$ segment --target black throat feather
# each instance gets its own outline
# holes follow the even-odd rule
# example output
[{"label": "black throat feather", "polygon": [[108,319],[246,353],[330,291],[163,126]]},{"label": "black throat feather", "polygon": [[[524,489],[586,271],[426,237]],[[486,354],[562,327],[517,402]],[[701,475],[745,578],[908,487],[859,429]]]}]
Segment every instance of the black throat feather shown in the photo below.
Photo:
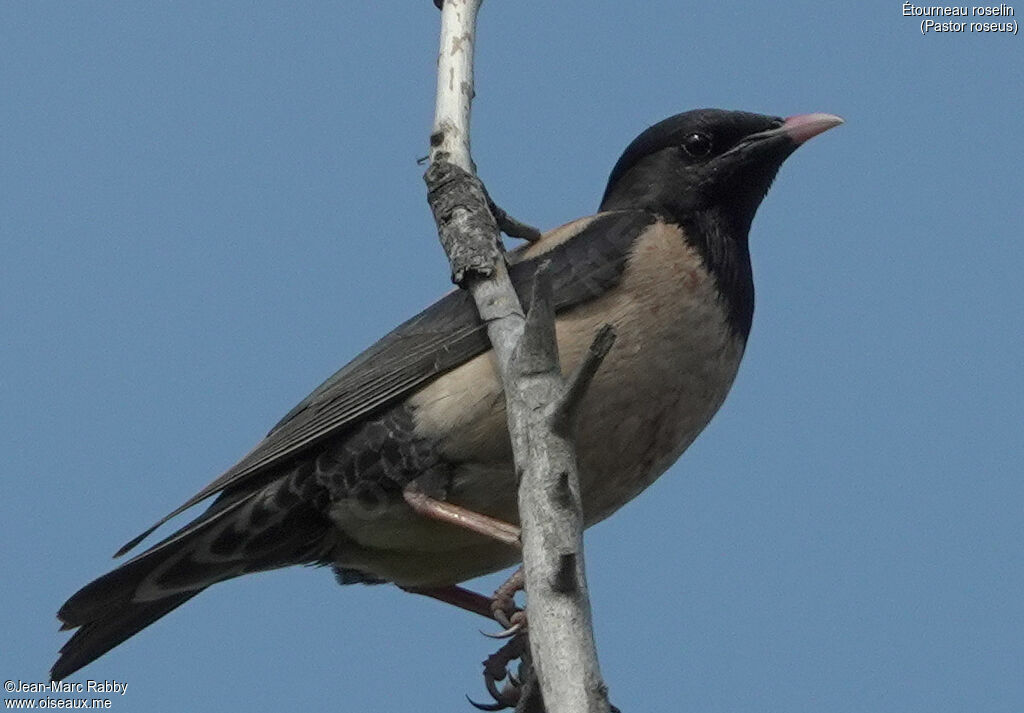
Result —
[{"label": "black throat feather", "polygon": [[754,308],[754,288],[748,243],[748,225],[736,225],[730,218],[730,212],[717,208],[711,208],[668,217],[670,221],[677,222],[683,229],[685,238],[701,257],[706,268],[716,281],[721,299],[725,305],[729,326],[745,343],[751,330]]}]

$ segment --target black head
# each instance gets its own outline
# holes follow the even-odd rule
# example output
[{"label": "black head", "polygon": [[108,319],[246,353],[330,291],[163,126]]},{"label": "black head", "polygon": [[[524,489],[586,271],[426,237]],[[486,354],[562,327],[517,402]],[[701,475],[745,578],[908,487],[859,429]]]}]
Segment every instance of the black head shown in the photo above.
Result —
[{"label": "black head", "polygon": [[697,213],[712,210],[727,223],[729,232],[745,237],[757,208],[767,192],[781,164],[805,140],[840,123],[842,119],[828,114],[813,114],[784,118],[734,111],[702,109],[679,114],[652,126],[637,137],[620,157],[611,174],[601,206],[601,210],[630,209],[647,209],[675,220],[688,221]]},{"label": "black head", "polygon": [[633,141],[613,168],[601,206],[601,210],[636,209],[651,211],[682,227],[686,241],[699,252],[707,269],[715,277],[720,294],[727,307],[729,322],[736,334],[746,340],[751,324],[754,306],[754,292],[747,240],[750,225],[781,164],[802,142],[842,122],[841,118],[827,114],[806,114],[785,119],[743,112],[703,109],[680,114],[650,127]]}]

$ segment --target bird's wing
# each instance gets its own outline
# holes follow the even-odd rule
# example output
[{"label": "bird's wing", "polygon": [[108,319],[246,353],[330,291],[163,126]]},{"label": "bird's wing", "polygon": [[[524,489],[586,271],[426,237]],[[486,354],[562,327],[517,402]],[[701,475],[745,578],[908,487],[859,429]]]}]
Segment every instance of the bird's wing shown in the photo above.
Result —
[{"label": "bird's wing", "polygon": [[[488,336],[468,293],[457,289],[392,331],[343,367],[290,411],[248,455],[172,512],[123,547],[116,555],[122,555],[168,520],[201,501],[228,488],[237,492],[289,459],[296,457],[312,446],[365,417],[404,398],[423,385],[489,349]],[[550,260],[555,311],[564,311],[599,296],[618,283],[635,239],[659,218],[651,213],[636,211],[614,211],[558,228],[526,251],[523,259],[510,265],[509,274],[521,300],[528,299],[537,267],[543,260]]]}]

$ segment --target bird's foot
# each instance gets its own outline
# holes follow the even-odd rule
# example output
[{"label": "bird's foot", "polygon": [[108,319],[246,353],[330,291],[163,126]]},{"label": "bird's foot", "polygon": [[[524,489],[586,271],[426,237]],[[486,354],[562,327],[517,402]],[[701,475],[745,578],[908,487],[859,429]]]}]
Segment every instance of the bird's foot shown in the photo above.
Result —
[{"label": "bird's foot", "polygon": [[[485,685],[494,702],[490,703],[478,703],[467,697],[470,703],[479,710],[488,711],[497,711],[514,708],[517,712],[530,713],[541,713],[545,711],[539,683],[533,668],[527,632],[522,632],[515,635],[503,646],[483,662]],[[520,662],[516,668],[516,674],[511,673],[510,666],[517,658]],[[621,713],[620,709],[609,703],[609,713]]]},{"label": "bird's foot", "polygon": [[490,703],[480,703],[468,699],[473,706],[483,711],[497,711],[509,708],[515,708],[521,696],[521,678],[513,674],[509,669],[509,665],[517,659],[522,659],[529,643],[526,634],[516,634],[496,652],[483,661],[485,685],[494,702]]},{"label": "bird's foot", "polygon": [[496,634],[487,634],[493,638],[506,638],[526,630],[526,612],[516,605],[515,597],[517,593],[524,590],[525,579],[523,570],[521,566],[500,586],[496,589],[492,597],[490,605],[492,617],[506,629]]}]

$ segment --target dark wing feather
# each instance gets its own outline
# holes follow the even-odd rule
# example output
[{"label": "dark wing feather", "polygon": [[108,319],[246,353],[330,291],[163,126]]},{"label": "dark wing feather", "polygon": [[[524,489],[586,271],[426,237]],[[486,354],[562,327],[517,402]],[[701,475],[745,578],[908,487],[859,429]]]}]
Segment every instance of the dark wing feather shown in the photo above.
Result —
[{"label": "dark wing feather", "polygon": [[[216,493],[237,488],[364,417],[410,395],[417,388],[489,349],[488,337],[469,295],[462,290],[450,293],[378,341],[327,380],[287,414],[253,450],[229,470],[126,545],[115,556],[122,555],[171,518]],[[648,212],[620,211],[601,214],[577,234],[540,256],[514,263],[509,273],[521,300],[529,298],[533,276],[541,260],[550,260],[556,311],[562,311],[597,297],[616,284],[628,259],[629,249],[636,237],[658,218]]]}]

